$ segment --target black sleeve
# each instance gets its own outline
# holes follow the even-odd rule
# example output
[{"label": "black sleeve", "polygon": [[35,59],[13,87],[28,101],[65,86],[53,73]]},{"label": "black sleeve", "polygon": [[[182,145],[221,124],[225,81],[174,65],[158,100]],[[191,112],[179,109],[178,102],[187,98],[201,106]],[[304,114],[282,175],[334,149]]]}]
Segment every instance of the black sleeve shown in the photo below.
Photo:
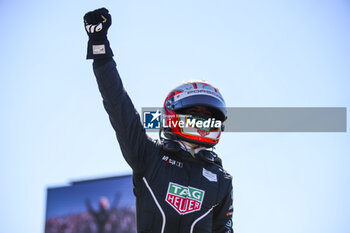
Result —
[{"label": "black sleeve", "polygon": [[147,157],[151,156],[151,151],[155,148],[155,143],[148,138],[141,123],[139,115],[135,109],[132,102],[124,88],[116,67],[116,64],[112,57],[105,59],[98,59],[94,60],[93,68],[102,97],[104,106],[109,116],[112,125],[116,133],[119,144],[124,157],[127,162],[136,173],[143,172],[147,164]]},{"label": "black sleeve", "polygon": [[228,193],[220,203],[215,207],[214,206],[213,217],[213,233],[233,233],[233,223],[232,221],[233,209],[232,182]]}]

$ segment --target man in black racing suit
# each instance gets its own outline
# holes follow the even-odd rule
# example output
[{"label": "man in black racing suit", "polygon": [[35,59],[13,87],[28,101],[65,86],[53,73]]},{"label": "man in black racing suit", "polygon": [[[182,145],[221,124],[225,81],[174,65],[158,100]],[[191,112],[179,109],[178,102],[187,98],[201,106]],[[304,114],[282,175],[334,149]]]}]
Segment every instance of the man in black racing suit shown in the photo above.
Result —
[{"label": "man in black racing suit", "polygon": [[[107,37],[107,31],[111,23],[111,17],[107,9],[102,8],[88,13],[84,17],[85,28],[89,37],[87,59],[94,59],[93,68],[102,97],[104,105],[116,134],[123,156],[133,171],[134,193],[136,197],[137,221],[137,232],[142,233],[227,233],[233,232],[232,227],[232,177],[222,168],[221,161],[214,152],[205,149],[216,144],[221,131],[216,128],[212,132],[203,130],[196,132],[199,136],[185,137],[191,133],[180,135],[170,129],[167,134],[169,138],[158,141],[152,141],[146,134],[139,116],[121,82]],[[200,115],[201,108],[196,112],[197,106],[186,104],[186,97],[191,96],[192,100],[195,95],[188,92],[185,97],[183,92],[177,91],[167,97],[165,107],[167,112],[178,114],[176,107],[178,103],[171,102],[175,94],[178,93],[178,99],[183,98],[181,110],[187,110],[188,114]],[[209,97],[208,102],[222,100],[221,95],[217,95],[217,89],[208,84],[198,82],[186,84],[184,90],[193,87],[197,93],[202,91],[206,92],[204,98]],[[212,145],[206,135],[212,133],[218,136],[216,140]],[[202,106],[210,106],[203,102]],[[217,96],[210,98],[213,93]],[[221,110],[226,111],[225,105]]]}]

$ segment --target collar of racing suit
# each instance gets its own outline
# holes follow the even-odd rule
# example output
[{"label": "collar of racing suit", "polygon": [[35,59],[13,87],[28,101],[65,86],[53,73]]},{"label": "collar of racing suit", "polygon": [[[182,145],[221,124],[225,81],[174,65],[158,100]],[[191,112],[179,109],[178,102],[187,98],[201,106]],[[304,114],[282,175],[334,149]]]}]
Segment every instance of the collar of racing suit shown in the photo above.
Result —
[{"label": "collar of racing suit", "polygon": [[[207,150],[205,147],[201,147],[195,148],[193,150],[194,154],[192,155],[191,150],[191,146],[190,148],[186,147],[186,144],[178,141],[176,140],[163,139],[162,142],[162,147],[164,151],[171,152],[174,156],[179,157],[186,160],[191,160],[195,161],[200,162],[200,161],[210,163],[214,163],[222,167],[222,162],[215,152]],[[189,155],[190,153],[192,156]]]},{"label": "collar of racing suit", "polygon": [[195,144],[191,143],[181,140],[174,140],[180,145],[181,149],[182,149],[188,152],[192,155],[193,158],[195,158],[195,153],[196,155],[199,151],[207,149],[205,148],[207,147],[202,147]]}]

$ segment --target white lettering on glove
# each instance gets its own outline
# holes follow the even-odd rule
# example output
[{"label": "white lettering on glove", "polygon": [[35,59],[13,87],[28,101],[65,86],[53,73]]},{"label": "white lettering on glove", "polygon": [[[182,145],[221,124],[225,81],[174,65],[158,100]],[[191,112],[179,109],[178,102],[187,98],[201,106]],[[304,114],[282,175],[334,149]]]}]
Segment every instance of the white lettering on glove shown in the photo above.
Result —
[{"label": "white lettering on glove", "polygon": [[87,32],[89,33],[93,33],[101,31],[103,28],[103,24],[101,23],[97,24],[99,25],[94,25],[90,24],[85,26]]}]

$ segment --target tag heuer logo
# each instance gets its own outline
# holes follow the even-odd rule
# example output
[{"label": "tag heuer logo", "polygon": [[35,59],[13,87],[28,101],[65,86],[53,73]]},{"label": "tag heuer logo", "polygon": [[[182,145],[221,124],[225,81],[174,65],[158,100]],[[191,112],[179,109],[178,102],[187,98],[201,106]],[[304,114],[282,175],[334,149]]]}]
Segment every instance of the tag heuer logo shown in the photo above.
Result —
[{"label": "tag heuer logo", "polygon": [[197,211],[199,211],[201,208],[204,197],[205,191],[195,188],[191,187],[187,187],[174,183],[170,182],[169,185],[166,197],[166,201],[180,214],[182,215]]}]

